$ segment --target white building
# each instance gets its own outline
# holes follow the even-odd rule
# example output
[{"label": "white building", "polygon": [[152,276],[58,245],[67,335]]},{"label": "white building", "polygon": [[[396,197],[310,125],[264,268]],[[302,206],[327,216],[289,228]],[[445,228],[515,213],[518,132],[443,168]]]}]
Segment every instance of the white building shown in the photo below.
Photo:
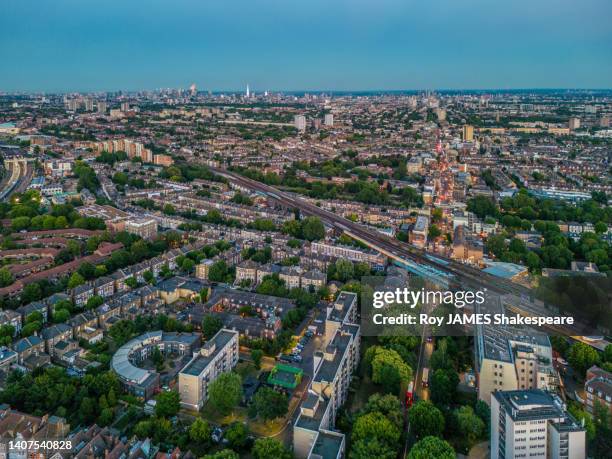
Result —
[{"label": "white building", "polygon": [[540,390],[520,390],[516,391],[494,392],[491,405],[491,446],[490,451],[492,459],[521,458],[582,459],[586,458],[586,441],[585,429],[567,412],[566,407],[560,398]]},{"label": "white building", "polygon": [[239,339],[239,332],[222,328],[218,333],[206,343],[199,352],[195,354],[189,363],[179,372],[178,387],[182,406],[192,410],[198,411],[208,399],[208,385],[212,382],[222,373],[231,371],[237,365],[239,353],[238,345]]},{"label": "white building", "polygon": [[329,113],[327,114],[325,114],[324,121],[325,126],[332,127],[333,127],[334,123],[334,118],[333,114]]},{"label": "white building", "polygon": [[[476,373],[478,384],[478,398],[490,404],[493,392],[525,389],[557,390],[559,383],[559,376],[552,363],[552,347],[547,335],[531,330],[499,325],[491,326],[477,325],[475,332],[475,349]],[[494,298],[488,297],[486,309],[478,308],[477,313],[498,313],[503,309],[502,301]]]},{"label": "white building", "polygon": [[294,125],[296,129],[300,132],[305,132],[306,128],[306,117],[303,115],[295,115],[294,120]]},{"label": "white building", "polygon": [[357,294],[348,292],[341,292],[335,303],[325,311],[325,334],[321,351],[315,352],[313,378],[306,398],[300,407],[300,413],[294,424],[293,435],[293,444],[295,456],[299,458],[317,459],[324,458],[344,458],[345,438],[343,434],[333,430],[338,410],[346,401],[352,374],[359,362],[360,326],[355,324],[357,311]]}]

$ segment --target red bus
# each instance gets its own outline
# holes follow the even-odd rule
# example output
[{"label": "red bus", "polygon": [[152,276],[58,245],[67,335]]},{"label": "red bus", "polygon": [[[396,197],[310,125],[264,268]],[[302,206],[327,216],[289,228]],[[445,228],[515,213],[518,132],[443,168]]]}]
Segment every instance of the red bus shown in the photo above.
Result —
[{"label": "red bus", "polygon": [[413,381],[411,381],[406,391],[405,404],[406,402],[406,408],[410,408],[412,406],[413,402],[413,391],[414,385]]}]

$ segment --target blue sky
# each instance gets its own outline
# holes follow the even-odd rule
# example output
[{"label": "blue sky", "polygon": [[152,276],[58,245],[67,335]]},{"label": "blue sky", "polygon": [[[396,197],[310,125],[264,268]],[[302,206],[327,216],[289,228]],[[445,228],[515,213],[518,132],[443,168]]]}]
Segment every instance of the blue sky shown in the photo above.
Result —
[{"label": "blue sky", "polygon": [[247,82],[256,90],[327,90],[517,88],[612,88],[612,0],[135,0],[2,0],[0,11],[0,91],[67,91],[156,89],[162,87],[187,87],[194,81],[200,89],[223,90],[243,89]]}]

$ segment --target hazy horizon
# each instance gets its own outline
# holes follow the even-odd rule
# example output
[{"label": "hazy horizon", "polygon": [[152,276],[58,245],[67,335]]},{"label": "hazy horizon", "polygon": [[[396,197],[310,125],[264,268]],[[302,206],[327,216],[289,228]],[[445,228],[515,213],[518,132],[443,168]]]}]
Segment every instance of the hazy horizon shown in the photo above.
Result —
[{"label": "hazy horizon", "polygon": [[534,89],[612,89],[612,2],[605,0],[516,0],[508,5],[484,0],[433,0],[427,3],[414,0],[340,0],[297,3],[280,0],[228,0],[222,3],[180,0],[82,2],[78,0],[34,1],[4,0],[0,26],[4,70],[0,75],[0,92],[50,92],[134,91],[186,87],[194,82],[199,89],[220,92],[242,92],[248,82],[254,91],[311,92],[372,92],[421,90]]}]

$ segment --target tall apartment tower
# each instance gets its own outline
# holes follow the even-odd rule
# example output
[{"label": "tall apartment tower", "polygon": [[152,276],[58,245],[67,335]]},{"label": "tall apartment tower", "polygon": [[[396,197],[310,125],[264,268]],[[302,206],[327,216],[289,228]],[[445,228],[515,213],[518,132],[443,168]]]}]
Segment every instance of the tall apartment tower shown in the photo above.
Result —
[{"label": "tall apartment tower", "polygon": [[294,118],[294,125],[296,129],[300,132],[305,132],[306,128],[306,117],[303,115],[296,115]]},{"label": "tall apartment tower", "polygon": [[469,125],[464,125],[463,130],[463,141],[465,142],[469,142],[473,141],[474,137],[474,131],[473,126]]},{"label": "tall apartment tower", "polygon": [[569,119],[568,126],[571,131],[579,129],[581,124],[580,119],[581,118],[573,117]]},{"label": "tall apartment tower", "polygon": [[504,391],[493,392],[491,399],[491,442],[490,455],[491,459],[531,458],[536,457],[562,459],[584,459],[586,455],[586,430],[568,413],[565,405],[558,396],[536,389],[530,390]]},{"label": "tall apartment tower", "polygon": [[93,99],[89,98],[85,98],[83,104],[84,102],[84,107],[85,111],[93,111],[94,107],[94,103]]},{"label": "tall apartment tower", "polygon": [[98,113],[103,114],[105,114],[107,110],[107,103],[104,101],[98,101],[97,104],[97,109]]},{"label": "tall apartment tower", "polygon": [[334,123],[334,118],[333,114],[329,113],[327,114],[325,114],[324,121],[324,123],[326,126],[333,127]]}]

